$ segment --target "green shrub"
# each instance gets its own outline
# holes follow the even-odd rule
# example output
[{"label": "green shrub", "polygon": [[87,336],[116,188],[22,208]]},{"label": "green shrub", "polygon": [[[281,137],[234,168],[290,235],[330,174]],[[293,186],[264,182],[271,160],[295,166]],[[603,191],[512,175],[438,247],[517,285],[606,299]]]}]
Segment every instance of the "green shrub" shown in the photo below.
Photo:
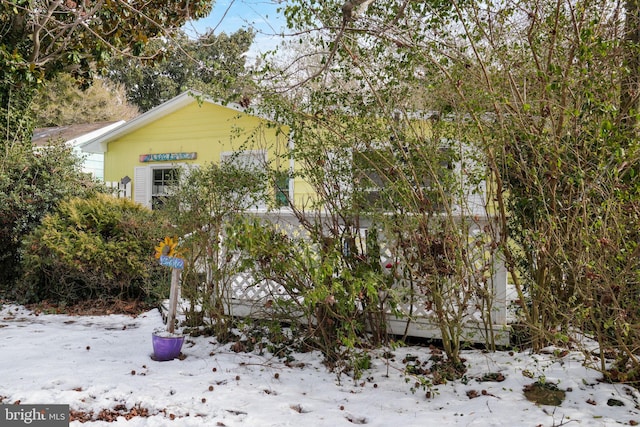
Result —
[{"label": "green shrub", "polygon": [[9,290],[21,276],[19,251],[24,238],[39,225],[45,215],[54,211],[61,200],[68,200],[74,197],[88,197],[101,189],[89,176],[81,171],[79,159],[73,155],[71,150],[62,143],[33,150],[30,145],[15,144],[0,153],[0,240],[3,244],[3,250],[0,254],[0,292]]},{"label": "green shrub", "polygon": [[[356,245],[352,245],[352,252],[348,253],[339,238],[326,237],[323,242],[314,242],[310,239],[287,235],[276,225],[267,221],[248,221],[236,225],[235,229],[229,230],[227,244],[240,255],[242,265],[258,284],[269,284],[279,289],[285,296],[281,298],[275,297],[271,306],[275,317],[285,319],[288,324],[306,327],[309,335],[304,339],[305,343],[321,351],[328,366],[335,370],[338,375],[352,370],[356,378],[368,367],[360,349],[379,344],[385,339],[386,325],[382,309],[384,302],[381,297],[389,287],[380,269],[378,261],[367,261],[367,257],[356,252]],[[379,254],[376,241],[369,241],[369,254]]]},{"label": "green shrub", "polygon": [[46,299],[52,301],[71,303],[94,298],[107,299],[115,298],[145,300],[154,299],[154,286],[168,281],[164,279],[165,272],[154,259],[153,250],[159,236],[163,235],[162,223],[155,213],[127,199],[118,199],[108,195],[99,194],[88,199],[76,198],[61,203],[56,213],[47,215],[42,222],[24,241],[23,251],[24,278],[16,288],[17,298],[26,302],[34,302]]},{"label": "green shrub", "polygon": [[182,176],[177,185],[173,188],[172,197],[167,198],[163,209],[169,217],[177,235],[182,236],[180,246],[184,250],[185,266],[181,276],[181,294],[188,303],[185,313],[187,324],[194,327],[200,325],[213,328],[219,341],[230,335],[230,297],[233,293],[232,289],[238,269],[238,263],[235,256],[227,250],[222,240],[229,227],[253,204],[266,203],[265,175],[258,169],[231,161],[220,164],[209,163]]}]

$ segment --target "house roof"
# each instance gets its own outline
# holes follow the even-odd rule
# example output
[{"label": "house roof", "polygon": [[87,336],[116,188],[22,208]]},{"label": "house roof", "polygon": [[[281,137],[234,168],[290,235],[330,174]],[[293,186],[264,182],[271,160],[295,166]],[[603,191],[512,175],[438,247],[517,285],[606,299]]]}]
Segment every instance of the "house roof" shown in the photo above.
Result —
[{"label": "house roof", "polygon": [[[182,108],[195,102],[207,102],[216,105],[223,105],[223,104],[214,101],[206,95],[200,92],[191,90],[184,92],[177,96],[133,119],[105,133],[80,144],[80,147],[83,151],[93,153],[102,153],[106,152],[108,143],[147,125]],[[246,111],[239,104],[231,103],[223,106],[242,112]]]},{"label": "house roof", "polygon": [[111,121],[107,122],[83,123],[55,127],[35,128],[32,137],[32,142],[33,146],[38,147],[46,146],[53,140],[61,140],[74,144],[82,139],[83,136],[94,138],[101,132],[97,131],[109,128],[116,124],[123,124],[125,121]]}]

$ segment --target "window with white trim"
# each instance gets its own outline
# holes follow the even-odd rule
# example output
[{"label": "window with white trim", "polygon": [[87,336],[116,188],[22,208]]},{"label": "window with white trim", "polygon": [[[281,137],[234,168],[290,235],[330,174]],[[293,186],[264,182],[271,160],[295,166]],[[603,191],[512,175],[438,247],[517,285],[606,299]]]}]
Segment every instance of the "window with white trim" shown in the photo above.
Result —
[{"label": "window with white trim", "polygon": [[[240,169],[265,175],[267,163],[267,152],[264,150],[248,150],[244,151],[225,152],[221,153],[221,164],[230,164]],[[267,206],[265,201],[260,196],[246,201],[248,208],[257,210],[266,209]]]},{"label": "window with white trim", "polygon": [[414,152],[409,148],[399,151],[390,146],[353,151],[353,165],[354,181],[358,195],[357,203],[363,210],[394,210],[396,203],[402,203],[401,198],[411,197],[417,209],[423,209],[435,212],[443,210],[446,204],[451,203],[450,194],[440,195],[439,186],[434,185],[433,172],[437,174],[438,184],[446,184],[451,178],[452,172],[455,166],[449,149],[442,147],[428,157]]},{"label": "window with white trim", "polygon": [[189,169],[198,166],[191,164],[155,164],[146,166],[139,166],[134,168],[133,189],[133,195],[134,201],[152,209],[161,209],[166,197],[170,197],[171,190],[171,186],[175,184],[182,174],[188,173]]},{"label": "window with white trim", "polygon": [[172,186],[175,186],[178,180],[180,170],[177,168],[158,167],[158,168],[151,167],[151,177],[152,181],[151,190],[151,205],[154,210],[162,208],[166,201],[166,198],[170,196]]}]

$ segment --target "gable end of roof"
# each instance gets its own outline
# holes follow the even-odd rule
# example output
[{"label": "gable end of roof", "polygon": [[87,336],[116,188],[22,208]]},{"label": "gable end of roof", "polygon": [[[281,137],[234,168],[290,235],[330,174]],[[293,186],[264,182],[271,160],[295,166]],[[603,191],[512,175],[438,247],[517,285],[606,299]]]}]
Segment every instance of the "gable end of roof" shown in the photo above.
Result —
[{"label": "gable end of roof", "polygon": [[206,102],[212,104],[226,107],[243,113],[245,109],[239,105],[233,103],[224,105],[211,99],[209,96],[197,91],[190,90],[182,93],[175,97],[156,107],[112,130],[94,138],[80,145],[80,147],[83,151],[91,153],[103,153],[107,151],[108,143],[122,136],[134,131],[195,102]]}]

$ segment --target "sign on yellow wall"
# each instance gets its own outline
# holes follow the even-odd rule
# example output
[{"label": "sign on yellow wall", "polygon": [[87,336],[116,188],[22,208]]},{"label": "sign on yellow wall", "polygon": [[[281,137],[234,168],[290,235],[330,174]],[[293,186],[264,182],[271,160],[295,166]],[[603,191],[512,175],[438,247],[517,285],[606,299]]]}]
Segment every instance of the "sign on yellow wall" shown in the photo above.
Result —
[{"label": "sign on yellow wall", "polygon": [[182,152],[180,153],[169,153],[147,154],[143,154],[139,156],[139,161],[144,163],[145,162],[160,162],[169,161],[190,160],[194,160],[198,157],[196,152]]}]

